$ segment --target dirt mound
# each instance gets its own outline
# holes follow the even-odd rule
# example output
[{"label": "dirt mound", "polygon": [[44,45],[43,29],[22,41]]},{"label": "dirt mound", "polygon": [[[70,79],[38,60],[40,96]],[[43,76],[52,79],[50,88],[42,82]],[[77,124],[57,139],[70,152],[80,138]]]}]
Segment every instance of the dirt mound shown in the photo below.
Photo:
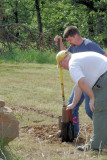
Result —
[{"label": "dirt mound", "polygon": [[[59,129],[57,124],[52,124],[48,125],[41,125],[31,126],[27,126],[24,128],[22,128],[23,132],[25,132],[35,137],[41,139],[39,140],[45,141],[49,143],[62,143],[61,140],[61,138],[58,138],[57,133]],[[80,123],[80,132],[78,138],[75,140],[73,141],[79,143],[79,144],[84,143],[89,140],[89,139],[92,135],[92,126],[90,125],[81,125]]]},{"label": "dirt mound", "polygon": [[50,143],[61,143],[61,139],[60,138],[59,139],[57,135],[58,129],[58,125],[54,124],[50,125],[39,125],[27,127],[24,129],[23,130],[24,132],[28,132],[26,133],[33,135],[31,136],[35,136],[35,137],[40,139],[41,140],[46,141]]}]

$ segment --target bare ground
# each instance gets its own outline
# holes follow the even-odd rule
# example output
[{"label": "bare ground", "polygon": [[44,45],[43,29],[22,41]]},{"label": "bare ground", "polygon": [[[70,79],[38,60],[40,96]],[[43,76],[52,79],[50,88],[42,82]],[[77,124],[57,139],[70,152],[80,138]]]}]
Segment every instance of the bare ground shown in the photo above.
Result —
[{"label": "bare ground", "polygon": [[[49,113],[46,111],[42,110],[42,111],[36,108],[31,107],[20,107],[20,110],[18,106],[13,108],[15,112],[17,107],[17,113],[22,112],[23,117],[22,122],[24,118],[24,116],[28,111],[30,114],[35,113],[39,114],[41,116],[49,117],[50,119],[50,124],[41,124],[43,120],[44,119],[38,119],[34,118],[33,120],[33,124],[24,125],[20,126],[20,134],[18,138],[17,138],[12,142],[10,142],[10,148],[12,145],[13,154],[14,153],[21,156],[20,160],[75,160],[107,160],[107,151],[106,149],[101,153],[91,151],[87,152],[82,152],[77,150],[77,146],[79,145],[83,145],[89,140],[92,135],[92,124],[85,122],[80,121],[80,130],[78,138],[76,139],[71,143],[62,142],[60,137],[58,139],[57,133],[59,129],[59,127],[58,123],[52,123],[57,119],[58,121],[58,117],[54,116],[54,115]],[[13,147],[14,145],[15,147],[14,149]]]},{"label": "bare ground", "polygon": [[[21,132],[29,134],[33,136],[34,137],[38,137],[41,141],[45,141],[45,142],[54,144],[57,143],[62,143],[61,140],[61,138],[58,138],[57,133],[59,129],[58,126],[58,124],[51,124],[49,125],[42,125],[30,126],[26,126],[21,128]],[[91,136],[92,132],[92,127],[91,125],[85,126],[81,124],[80,125],[80,133],[77,139],[73,141],[77,142],[75,143],[84,144],[86,141],[86,136],[87,136],[88,139],[89,135],[86,135],[87,134],[85,133],[90,133]],[[39,122],[38,120],[37,122]]]}]

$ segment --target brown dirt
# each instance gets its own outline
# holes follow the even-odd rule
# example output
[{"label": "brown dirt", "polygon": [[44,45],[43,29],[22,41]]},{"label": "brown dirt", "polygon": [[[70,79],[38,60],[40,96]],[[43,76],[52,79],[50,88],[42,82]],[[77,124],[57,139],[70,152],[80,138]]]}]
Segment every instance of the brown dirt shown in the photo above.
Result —
[{"label": "brown dirt", "polygon": [[[29,126],[31,127],[27,126],[23,127],[22,126],[21,131],[29,134],[35,137],[41,139],[39,140],[44,141],[50,143],[62,143],[61,140],[61,138],[58,138],[57,133],[59,129],[57,124],[52,124],[50,125],[43,125]],[[92,126],[90,125],[85,126],[85,125],[80,124],[80,132],[78,138],[75,140],[73,141],[76,142],[79,144],[85,143],[91,136],[92,134]],[[88,135],[86,134],[89,133]]]}]

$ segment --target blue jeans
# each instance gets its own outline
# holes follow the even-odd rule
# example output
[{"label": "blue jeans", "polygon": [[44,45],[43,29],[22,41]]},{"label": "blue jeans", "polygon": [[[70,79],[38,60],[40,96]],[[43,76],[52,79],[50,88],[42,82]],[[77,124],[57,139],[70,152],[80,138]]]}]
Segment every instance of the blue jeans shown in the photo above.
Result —
[{"label": "blue jeans", "polygon": [[[79,113],[78,113],[80,105],[81,105],[85,98],[85,107],[86,113],[92,120],[92,111],[90,110],[89,101],[89,97],[83,92],[81,97],[78,103],[74,109],[72,109],[72,114],[74,129],[74,137],[77,138],[79,131]],[[75,87],[74,87],[72,92],[71,95],[70,99],[69,100],[68,104],[72,103],[73,100]]]}]

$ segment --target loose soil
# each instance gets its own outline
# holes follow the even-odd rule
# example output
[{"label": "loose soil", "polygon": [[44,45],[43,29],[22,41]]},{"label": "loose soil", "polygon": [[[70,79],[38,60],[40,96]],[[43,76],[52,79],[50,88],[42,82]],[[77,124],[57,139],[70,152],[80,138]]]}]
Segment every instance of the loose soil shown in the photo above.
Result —
[{"label": "loose soil", "polygon": [[[26,126],[21,128],[21,130],[24,134],[24,132],[29,134],[35,137],[37,137],[41,140],[49,143],[62,143],[61,140],[61,138],[59,138],[57,133],[59,129],[58,126],[58,124],[52,124],[50,125],[42,125],[30,126]],[[85,126],[81,124],[80,125],[80,132],[78,138],[75,140],[73,141],[76,142],[79,144],[84,144],[86,141],[88,137],[89,140],[89,138],[92,134],[92,127],[91,125]],[[89,133],[88,135],[86,134]]]},{"label": "loose soil", "polygon": [[[57,122],[58,122],[58,117],[43,110],[35,109],[32,107],[20,107],[20,108],[16,106],[14,106],[15,108],[12,110],[16,111],[16,108],[17,107],[17,113],[23,113],[22,115],[21,124],[26,114],[27,113],[31,113],[27,115],[32,115],[32,113],[36,113],[40,115],[40,117],[44,115],[45,116],[50,118],[50,124],[40,124],[43,123],[43,120],[34,118],[32,122],[32,125],[30,124],[25,123],[25,125],[21,125],[19,129],[19,133],[20,131],[19,137],[14,140],[14,141],[10,143],[10,147],[16,146],[17,147],[12,149],[13,153],[17,153],[17,155],[23,156],[19,159],[21,160],[75,160],[106,160],[107,150],[104,150],[103,154],[95,153],[91,151],[89,152],[82,152],[77,150],[77,146],[79,145],[83,145],[87,142],[88,142],[92,134],[93,129],[92,128],[92,123],[88,122],[89,123],[86,123],[80,120],[80,130],[78,138],[74,140],[74,141],[70,143],[63,142],[62,143],[61,138],[58,138],[59,124],[54,121],[57,119]],[[99,158],[98,159],[99,154],[102,158],[104,154],[105,159]],[[54,122],[56,123],[51,123]]]}]

